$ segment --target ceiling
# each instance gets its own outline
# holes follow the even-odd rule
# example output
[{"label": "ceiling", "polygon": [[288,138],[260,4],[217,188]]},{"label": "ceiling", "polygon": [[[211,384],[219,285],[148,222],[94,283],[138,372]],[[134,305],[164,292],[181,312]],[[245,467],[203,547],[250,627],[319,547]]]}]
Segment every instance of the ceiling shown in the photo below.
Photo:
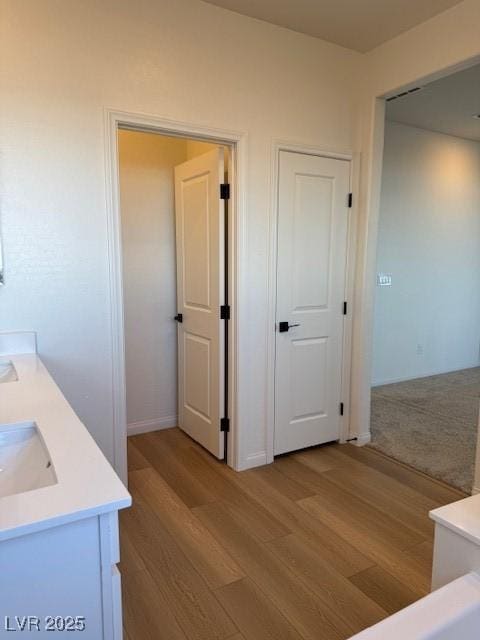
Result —
[{"label": "ceiling", "polygon": [[416,92],[387,103],[387,119],[472,140],[480,141],[480,120],[472,117],[476,114],[480,114],[480,64],[433,82],[423,87],[421,91]]},{"label": "ceiling", "polygon": [[210,3],[229,10],[332,42],[342,46],[362,52],[366,52],[455,5],[462,0],[205,0]]}]

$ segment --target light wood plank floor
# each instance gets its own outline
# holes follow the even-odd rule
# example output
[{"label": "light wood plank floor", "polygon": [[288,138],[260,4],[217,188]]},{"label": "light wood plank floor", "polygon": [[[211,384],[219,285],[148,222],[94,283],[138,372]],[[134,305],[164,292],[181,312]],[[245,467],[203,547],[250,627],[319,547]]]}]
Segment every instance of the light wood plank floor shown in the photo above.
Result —
[{"label": "light wood plank floor", "polygon": [[129,640],[339,640],[348,637],[428,593],[431,569],[433,527],[427,516],[429,509],[463,498],[463,494],[368,449],[345,445],[328,445],[278,458],[273,465],[237,473],[216,460],[176,428],[129,438],[129,479],[134,507],[121,513],[121,567],[123,585],[125,638]]}]

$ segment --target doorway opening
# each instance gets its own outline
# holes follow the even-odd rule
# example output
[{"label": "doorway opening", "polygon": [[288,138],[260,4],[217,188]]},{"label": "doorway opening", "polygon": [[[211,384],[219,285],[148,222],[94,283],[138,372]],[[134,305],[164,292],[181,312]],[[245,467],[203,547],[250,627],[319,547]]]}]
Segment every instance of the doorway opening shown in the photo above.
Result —
[{"label": "doorway opening", "polygon": [[473,491],[480,388],[480,64],[387,99],[382,179],[377,247],[371,406],[371,447],[467,493]]},{"label": "doorway opening", "polygon": [[235,273],[232,267],[234,258],[233,228],[235,223],[235,142],[212,138],[189,137],[181,133],[120,123],[115,125],[115,158],[118,170],[117,232],[118,254],[121,258],[121,291],[118,296],[123,318],[120,334],[124,345],[124,379],[119,388],[124,391],[124,438],[116,432],[116,452],[126,460],[126,436],[178,426],[216,457],[234,463],[233,443],[227,447],[229,430],[233,425],[235,412],[234,384],[235,374],[234,325],[234,291]]}]

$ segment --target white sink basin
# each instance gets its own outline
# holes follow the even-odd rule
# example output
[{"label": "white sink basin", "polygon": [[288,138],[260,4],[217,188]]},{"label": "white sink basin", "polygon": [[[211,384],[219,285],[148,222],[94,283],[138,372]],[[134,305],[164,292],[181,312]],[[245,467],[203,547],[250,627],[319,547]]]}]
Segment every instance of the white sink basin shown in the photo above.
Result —
[{"label": "white sink basin", "polygon": [[18,380],[18,376],[15,368],[13,364],[10,360],[0,360],[0,383],[12,382]]},{"label": "white sink basin", "polygon": [[50,460],[48,451],[38,428],[35,423],[21,423],[19,424],[0,425],[0,498],[6,496],[25,492],[51,485],[56,484],[57,480],[53,465]]}]

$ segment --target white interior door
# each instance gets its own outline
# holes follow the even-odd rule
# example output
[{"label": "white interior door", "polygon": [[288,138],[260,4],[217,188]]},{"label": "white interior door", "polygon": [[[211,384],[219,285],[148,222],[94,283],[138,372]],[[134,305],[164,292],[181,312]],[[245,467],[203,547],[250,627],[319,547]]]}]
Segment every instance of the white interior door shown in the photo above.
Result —
[{"label": "white interior door", "polygon": [[224,302],[224,200],[220,200],[220,188],[224,175],[224,153],[222,147],[183,163],[175,168],[176,249],[177,253],[177,297],[178,311],[183,321],[178,323],[179,427],[220,459],[224,457],[224,433],[220,431],[220,420],[223,415],[224,365],[224,333],[220,316],[220,307]]},{"label": "white interior door", "polygon": [[350,162],[284,151],[280,153],[279,179],[276,354],[275,385],[275,430],[274,453],[278,454],[339,439],[345,287],[346,267]]}]

